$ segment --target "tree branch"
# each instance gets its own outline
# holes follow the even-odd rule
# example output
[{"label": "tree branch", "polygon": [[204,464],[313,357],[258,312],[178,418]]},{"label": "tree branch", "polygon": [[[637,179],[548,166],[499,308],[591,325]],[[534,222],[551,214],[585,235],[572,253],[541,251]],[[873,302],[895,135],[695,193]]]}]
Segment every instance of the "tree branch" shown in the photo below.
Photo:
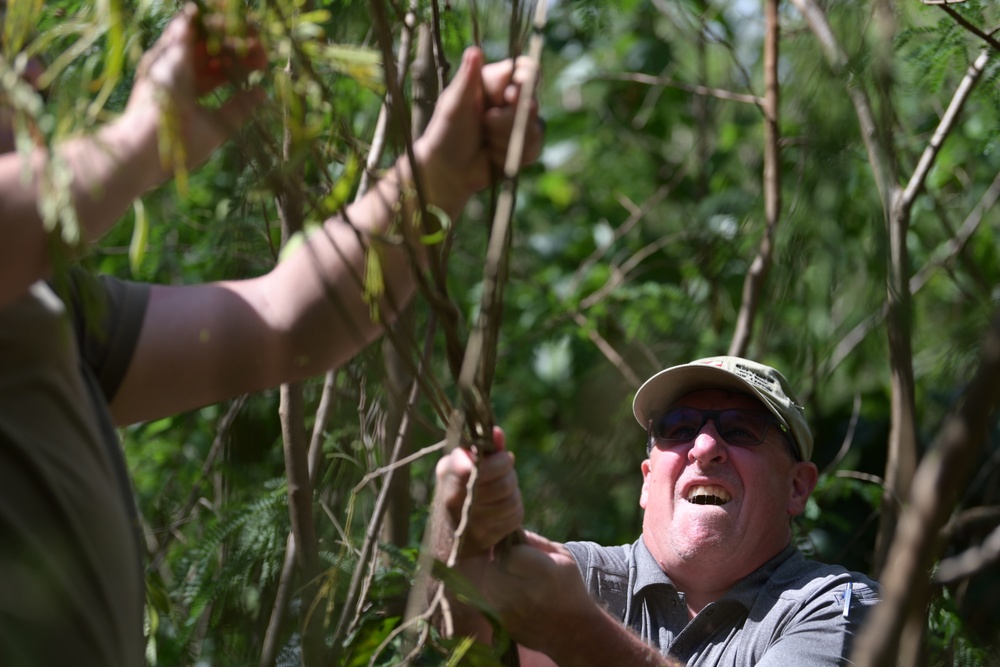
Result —
[{"label": "tree branch", "polygon": [[901,196],[899,204],[907,214],[919,193],[923,188],[927,177],[946,139],[955,126],[957,119],[976,84],[980,79],[992,55],[991,49],[984,49],[969,67],[965,76],[957,88],[945,113],[942,117],[930,141],[924,150],[912,175]]},{"label": "tree branch", "polygon": [[745,94],[699,85],[689,84],[665,77],[657,77],[640,73],[620,73],[618,74],[609,74],[592,77],[592,80],[622,81],[674,88],[697,95],[750,104],[755,106],[764,107],[765,99],[757,96]]},{"label": "tree branch", "polygon": [[778,72],[780,26],[777,0],[767,0],[765,4],[766,30],[764,53],[765,98],[764,167],[763,180],[765,199],[765,228],[758,251],[745,277],[740,309],[728,354],[732,356],[746,356],[762,292],[772,261],[774,239],[781,211],[780,131],[778,123],[780,110]]},{"label": "tree branch", "polygon": [[883,573],[884,596],[859,638],[852,657],[859,667],[891,666],[896,664],[899,637],[910,610],[919,603],[920,592],[914,582],[925,581],[938,551],[938,535],[951,513],[959,491],[964,485],[976,458],[975,454],[986,440],[993,413],[1000,402],[1000,384],[996,380],[1000,372],[1000,314],[998,314],[986,334],[977,371],[969,384],[961,403],[950,414],[917,471],[908,501],[910,509],[902,518],[888,558],[894,565]]}]

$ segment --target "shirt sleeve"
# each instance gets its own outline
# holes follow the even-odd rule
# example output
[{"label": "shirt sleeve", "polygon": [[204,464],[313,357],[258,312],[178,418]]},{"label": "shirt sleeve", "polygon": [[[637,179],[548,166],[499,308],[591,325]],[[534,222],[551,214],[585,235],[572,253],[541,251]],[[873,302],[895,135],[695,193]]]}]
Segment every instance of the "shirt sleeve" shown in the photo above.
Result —
[{"label": "shirt sleeve", "polygon": [[128,368],[136,346],[148,303],[149,285],[120,280],[107,276],[97,276],[80,269],[71,269],[69,276],[70,309],[75,333],[80,349],[81,362],[92,370],[108,403],[113,400]]},{"label": "shirt sleeve", "polygon": [[878,591],[866,582],[855,582],[845,583],[841,580],[834,589],[821,591],[804,602],[787,621],[777,638],[756,663],[757,667],[787,667],[791,665],[806,667],[831,667],[851,664],[850,655],[856,637],[864,626],[872,610],[879,600]]}]

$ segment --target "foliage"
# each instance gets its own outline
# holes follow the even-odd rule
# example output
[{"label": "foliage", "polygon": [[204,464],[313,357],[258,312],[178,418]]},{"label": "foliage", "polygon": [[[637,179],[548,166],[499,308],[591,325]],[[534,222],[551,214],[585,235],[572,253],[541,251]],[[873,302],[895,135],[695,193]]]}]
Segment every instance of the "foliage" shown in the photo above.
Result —
[{"label": "foliage", "polygon": [[[554,4],[546,29],[545,80],[539,94],[547,125],[546,153],[521,178],[493,404],[517,458],[530,527],[555,538],[620,543],[634,541],[642,521],[637,499],[645,436],[630,415],[634,382],[665,366],[726,351],[741,304],[744,280],[764,233],[763,114],[757,105],[689,93],[689,85],[762,96],[760,3],[686,0],[671,2],[578,0]],[[882,313],[887,268],[884,218],[853,107],[797,11],[782,5],[781,221],[748,355],[782,368],[803,394],[817,439],[815,460],[825,474],[796,529],[797,540],[813,557],[870,570],[889,427],[889,373]],[[320,222],[353,194],[377,120],[383,85],[367,2],[281,2],[226,3],[260,22],[272,59],[264,83],[272,100],[254,125],[191,175],[184,193],[169,185],[143,198],[149,234],[129,264],[135,219],[130,215],[83,260],[90,269],[142,280],[177,284],[260,275],[275,264],[280,244],[273,177],[280,169],[281,106],[297,99],[305,110],[300,130],[309,150],[286,164],[304,174],[307,221]],[[149,554],[150,663],[154,664],[256,665],[278,588],[288,531],[277,393],[250,396],[226,427],[227,404],[127,429],[124,435]],[[912,334],[920,447],[927,448],[976,367],[979,343],[996,307],[1000,274],[996,211],[988,208],[966,247],[955,253],[949,244],[1000,172],[1000,67],[992,63],[944,144],[916,206],[907,240],[913,272],[927,270],[928,279],[913,297]],[[315,496],[325,595],[314,608],[298,588],[282,631],[279,664],[298,664],[301,621],[310,613],[322,614],[328,630],[336,625],[382,482],[364,477],[384,462],[386,396],[383,351],[375,347],[339,371]],[[85,130],[123,108],[136,60],[178,8],[174,2],[83,3],[64,0],[39,7],[37,49],[73,56],[51,59],[56,77],[44,109],[23,103],[31,125],[48,143]],[[958,83],[983,43],[938,7],[898,2],[890,117],[902,174],[910,173]],[[399,629],[432,490],[433,455],[412,465],[412,541],[383,551],[356,623],[335,649],[343,665],[398,664],[410,646]],[[995,665],[998,574],[995,563],[964,585],[939,589],[928,615],[927,665]],[[449,289],[467,323],[478,306],[491,200],[485,194],[460,219],[449,265]],[[443,43],[453,64],[477,25],[489,57],[506,56],[508,3],[483,3],[477,16],[462,2],[443,16]],[[826,2],[824,8],[850,56],[851,76],[874,88],[868,3]],[[979,449],[978,471],[955,510],[1000,504],[997,433]],[[416,664],[444,665],[461,650],[466,664],[496,664],[491,650],[433,636]],[[953,11],[988,30],[1000,19],[994,2],[970,0]],[[414,445],[428,446],[442,438],[442,425],[421,405]],[[945,556],[980,542],[992,527],[981,526],[946,545]],[[280,72],[295,53],[308,54],[314,69],[295,78]],[[306,414],[313,415],[323,389],[319,380],[305,384]],[[874,318],[875,326],[842,356],[852,330]],[[431,372],[451,390],[443,354],[434,354]],[[417,304],[418,332],[430,316],[427,304]],[[428,21],[431,2],[419,2],[417,16]]]}]

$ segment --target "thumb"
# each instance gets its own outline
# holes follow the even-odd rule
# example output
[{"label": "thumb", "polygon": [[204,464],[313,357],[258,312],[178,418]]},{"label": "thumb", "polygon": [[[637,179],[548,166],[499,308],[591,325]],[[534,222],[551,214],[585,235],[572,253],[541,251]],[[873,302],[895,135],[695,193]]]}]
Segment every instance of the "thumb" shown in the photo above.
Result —
[{"label": "thumb", "polygon": [[493,444],[496,451],[504,451],[506,447],[506,441],[504,431],[498,426],[494,425],[492,435]]},{"label": "thumb", "polygon": [[482,95],[482,73],[484,58],[482,51],[475,47],[469,47],[464,52],[458,72],[449,85],[442,96],[442,104],[448,112],[454,113],[464,106],[476,104]]},{"label": "thumb", "polygon": [[561,544],[552,541],[536,533],[529,531],[524,531],[525,540],[525,544],[537,550],[547,554],[562,554],[566,548]]}]

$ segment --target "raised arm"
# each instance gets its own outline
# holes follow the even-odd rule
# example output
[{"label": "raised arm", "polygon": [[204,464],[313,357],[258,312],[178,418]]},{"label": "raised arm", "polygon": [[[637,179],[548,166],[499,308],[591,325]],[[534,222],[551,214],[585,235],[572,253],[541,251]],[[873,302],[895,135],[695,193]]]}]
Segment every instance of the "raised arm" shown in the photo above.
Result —
[{"label": "raised arm", "polygon": [[[96,239],[113,225],[137,196],[168,179],[173,172],[160,159],[156,133],[169,115],[178,122],[189,168],[199,164],[248,118],[260,97],[259,91],[238,91],[222,108],[208,110],[198,104],[193,60],[196,10],[192,4],[169,24],[160,39],[142,60],[125,113],[93,134],[68,141],[54,148],[55,158],[67,166],[71,175],[70,192],[75,205],[83,242]],[[0,147],[0,238],[0,309],[24,294],[32,283],[47,276],[49,269],[49,245],[38,209],[40,179],[54,157],[41,148],[31,153],[29,166],[9,145]],[[254,39],[247,42],[247,59],[262,62],[261,46]],[[25,170],[34,177],[24,181]],[[5,115],[0,109],[0,124]]]},{"label": "raised arm", "polygon": [[[111,408],[119,423],[150,419],[320,373],[347,360],[371,342],[415,292],[416,279],[410,253],[392,239],[417,208],[412,167],[404,157],[361,199],[330,220],[270,273],[257,279],[183,287],[154,286],[133,361]],[[510,135],[514,110],[527,63],[498,63],[484,67],[481,51],[468,49],[453,83],[444,91],[426,131],[413,148],[427,201],[456,219],[471,196],[491,181],[491,167],[501,159]],[[373,319],[357,277],[363,276],[367,253],[374,246],[379,254],[386,288],[377,321]],[[537,121],[531,123],[525,160],[532,160],[540,153],[541,127]]]}]

